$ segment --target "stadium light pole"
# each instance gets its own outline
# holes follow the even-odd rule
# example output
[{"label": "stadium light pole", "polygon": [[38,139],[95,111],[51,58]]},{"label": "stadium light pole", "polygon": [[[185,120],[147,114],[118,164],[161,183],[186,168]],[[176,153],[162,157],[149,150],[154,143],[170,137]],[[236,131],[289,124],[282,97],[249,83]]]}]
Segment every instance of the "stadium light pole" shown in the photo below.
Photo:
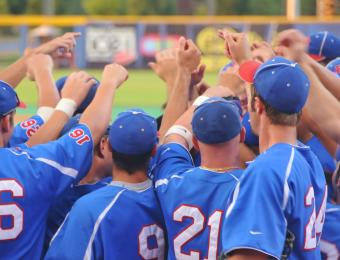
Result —
[{"label": "stadium light pole", "polygon": [[287,19],[291,21],[296,19],[296,18],[300,16],[301,12],[301,0],[286,0],[286,15]]}]

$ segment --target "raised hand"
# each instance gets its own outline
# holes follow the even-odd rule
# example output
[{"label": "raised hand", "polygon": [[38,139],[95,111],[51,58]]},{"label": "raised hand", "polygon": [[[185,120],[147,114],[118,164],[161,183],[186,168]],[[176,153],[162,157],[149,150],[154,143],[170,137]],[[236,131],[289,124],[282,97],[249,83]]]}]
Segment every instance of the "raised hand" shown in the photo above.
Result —
[{"label": "raised hand", "polygon": [[78,106],[82,103],[86,96],[87,96],[88,92],[92,85],[96,83],[96,81],[92,76],[87,73],[83,71],[78,71],[80,72],[74,72],[69,75],[61,92],[61,97],[73,100],[76,104]]},{"label": "raised hand", "polygon": [[290,47],[294,45],[300,45],[299,48],[305,50],[307,49],[308,45],[308,38],[302,33],[299,30],[295,29],[287,29],[289,30],[285,30],[279,33],[277,37],[277,45],[281,46]]},{"label": "raised hand", "polygon": [[55,58],[61,58],[68,57],[72,56],[72,52],[76,44],[76,38],[80,36],[82,34],[78,32],[68,32],[63,35],[43,44],[40,46],[32,50],[32,52],[38,54],[36,53],[48,54]]},{"label": "raised hand", "polygon": [[197,46],[194,44],[192,40],[181,37],[179,40],[178,48],[176,50],[176,57],[178,66],[182,69],[188,70],[192,74],[197,68],[200,63],[201,53]]},{"label": "raised hand", "polygon": [[224,39],[225,43],[225,52],[227,56],[240,65],[241,64],[245,61],[251,59],[251,55],[250,46],[247,37],[244,33],[232,33],[226,30],[219,30],[218,32],[218,36],[223,39]]},{"label": "raised hand", "polygon": [[108,85],[117,88],[124,82],[128,79],[128,71],[122,66],[118,64],[114,63],[105,66],[102,75],[102,85]]},{"label": "raised hand", "polygon": [[37,54],[32,56],[31,56],[26,60],[27,71],[26,75],[30,80],[34,81],[37,73],[39,73],[47,71],[52,74],[53,66],[53,62],[52,58],[48,55],[44,54]]},{"label": "raised hand", "polygon": [[148,64],[151,69],[164,81],[167,83],[173,84],[174,81],[176,76],[177,68],[176,53],[176,49],[174,48],[168,48],[170,49],[165,49],[157,52],[155,56],[155,62],[149,62]]}]

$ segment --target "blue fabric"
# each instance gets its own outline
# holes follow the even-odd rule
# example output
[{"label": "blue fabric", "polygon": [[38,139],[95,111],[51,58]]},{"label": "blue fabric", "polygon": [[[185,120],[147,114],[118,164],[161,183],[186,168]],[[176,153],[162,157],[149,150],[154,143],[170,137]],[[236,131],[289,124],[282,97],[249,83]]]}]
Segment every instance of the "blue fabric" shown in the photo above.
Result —
[{"label": "blue fabric", "polygon": [[112,177],[107,177],[102,180],[92,184],[73,185],[69,188],[60,196],[56,200],[51,206],[49,212],[48,212],[46,233],[45,237],[44,248],[44,253],[46,253],[52,238],[59,228],[67,215],[76,201],[83,196],[98,189],[106,186],[112,181]]},{"label": "blue fabric", "polygon": [[[118,186],[109,185],[84,196],[76,202],[65,222],[55,238],[52,242],[45,259],[84,259],[87,248],[91,249],[91,253],[87,252],[88,259],[141,259],[140,254],[146,256],[145,259],[157,259],[158,254],[164,254],[164,234],[163,218],[153,188],[138,192],[126,189]],[[97,222],[98,228],[96,231],[95,227]],[[155,234],[159,234],[157,240]],[[147,231],[151,232],[147,236]],[[152,250],[154,255],[150,254]]]},{"label": "blue fabric", "polygon": [[109,139],[112,149],[120,153],[131,155],[135,155],[148,153],[152,151],[157,142],[157,127],[156,120],[152,117],[140,109],[132,109],[120,113],[117,118],[112,124],[110,128]]},{"label": "blue fabric", "polygon": [[43,119],[39,116],[35,115],[24,121],[16,125],[13,131],[13,133],[9,141],[8,146],[9,147],[13,147],[23,143],[27,142],[31,136],[35,134],[36,132],[44,123]]},{"label": "blue fabric", "polygon": [[320,246],[322,255],[322,259],[340,259],[340,205],[337,205],[329,203],[327,205],[325,221],[321,238]]},{"label": "blue fabric", "polygon": [[327,31],[322,31],[324,32],[320,32],[310,35],[310,39],[309,48],[308,52],[315,55],[322,56],[328,59],[334,59],[338,57],[340,57],[340,39],[333,34]]},{"label": "blue fabric", "polygon": [[241,122],[239,111],[236,105],[231,101],[227,101],[222,98],[210,98],[202,104],[195,109],[192,120],[192,127],[193,133],[197,139],[204,143],[209,144],[214,144],[226,142],[238,135],[240,132],[242,127]]},{"label": "blue fabric", "polygon": [[[260,155],[246,169],[233,195],[233,199],[228,205],[222,231],[222,250],[227,253],[240,248],[247,248],[257,250],[279,259],[283,249],[287,228],[295,235],[294,247],[289,259],[320,259],[320,248],[316,245],[320,235],[313,227],[311,236],[316,236],[315,247],[308,250],[309,246],[305,246],[305,240],[310,241],[305,235],[305,228],[310,221],[313,211],[314,202],[317,214],[322,219],[326,205],[326,185],[323,170],[318,160],[308,147],[297,147],[286,144],[276,144]],[[309,200],[305,200],[308,194]],[[320,210],[323,204],[324,209]]]},{"label": "blue fabric", "polygon": [[[216,259],[220,252],[221,246],[220,232],[225,206],[242,173],[242,170],[234,170],[223,173],[219,173],[202,168],[193,166],[189,152],[181,145],[175,143],[171,143],[160,146],[156,156],[156,165],[154,169],[155,184],[157,195],[161,204],[168,233],[169,248],[168,259],[182,259],[184,254],[196,255],[200,260],[209,255],[209,259]],[[184,231],[191,225],[195,228],[191,231]],[[213,232],[209,227],[213,226]],[[203,223],[199,224],[201,220]]]},{"label": "blue fabric", "polygon": [[248,146],[252,147],[253,146],[258,146],[259,144],[259,140],[258,136],[253,133],[251,127],[249,120],[250,120],[249,112],[247,112],[244,116],[242,122],[244,129],[245,127],[246,133],[245,139],[244,143]]},{"label": "blue fabric", "polygon": [[307,99],[310,85],[308,78],[302,69],[300,65],[284,58],[279,56],[277,56],[262,64],[256,71],[254,78],[254,85],[257,92],[265,101],[278,111],[290,114],[300,112]]},{"label": "blue fabric", "polygon": [[[20,234],[10,240],[5,241],[0,235],[0,246],[1,258],[6,259],[39,259],[42,253],[43,241],[46,228],[46,221],[48,210],[55,198],[59,196],[73,183],[77,183],[79,179],[83,178],[88,171],[92,162],[93,143],[90,131],[85,125],[80,125],[68,134],[56,141],[30,148],[21,148],[17,147],[0,149],[1,164],[0,173],[0,185],[6,185],[6,180],[10,179],[12,182],[5,190],[16,188],[23,192],[16,197],[12,192],[2,191],[0,195],[1,204],[6,203],[11,205],[23,214],[23,227]],[[73,138],[69,135],[76,129],[83,132],[83,134],[88,136],[89,141],[79,144],[79,138]],[[2,218],[1,224],[5,227],[17,226],[20,221],[18,217],[14,223],[12,218]]]},{"label": "blue fabric", "polygon": [[14,110],[19,104],[19,100],[16,93],[12,87],[4,81],[0,80],[0,115],[5,115]]},{"label": "blue fabric", "polygon": [[336,76],[338,78],[340,78],[340,57],[337,58],[331,61],[327,64],[326,68],[333,72]]}]

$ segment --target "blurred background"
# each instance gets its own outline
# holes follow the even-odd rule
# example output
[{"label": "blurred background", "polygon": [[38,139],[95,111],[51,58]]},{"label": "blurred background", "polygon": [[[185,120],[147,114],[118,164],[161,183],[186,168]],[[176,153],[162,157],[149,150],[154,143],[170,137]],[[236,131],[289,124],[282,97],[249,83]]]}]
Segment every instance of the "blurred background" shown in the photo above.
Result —
[{"label": "blurred background", "polygon": [[[155,53],[159,50],[175,46],[179,37],[183,35],[194,40],[203,53],[202,62],[207,65],[206,82],[213,85],[217,79],[217,71],[230,61],[223,55],[223,41],[217,37],[216,30],[222,28],[228,28],[233,31],[246,32],[252,41],[259,41],[263,40],[274,43],[277,32],[289,28],[297,28],[307,35],[316,32],[326,30],[340,36],[340,0],[0,0],[0,68],[5,67],[23,54],[26,47],[33,47],[43,42],[60,35],[67,31],[77,31],[83,33],[77,43],[74,57],[69,60],[59,60],[56,64],[55,78],[69,74],[71,70],[85,69],[99,79],[103,65],[114,61],[127,66],[130,72],[130,79],[118,94],[116,104],[118,110],[133,106],[140,106],[155,115],[161,113],[161,106],[165,101],[165,86],[148,67],[147,63],[153,60]],[[26,80],[18,88],[19,97],[27,103],[28,109],[17,112],[26,116],[35,112],[36,91],[33,83]]]}]

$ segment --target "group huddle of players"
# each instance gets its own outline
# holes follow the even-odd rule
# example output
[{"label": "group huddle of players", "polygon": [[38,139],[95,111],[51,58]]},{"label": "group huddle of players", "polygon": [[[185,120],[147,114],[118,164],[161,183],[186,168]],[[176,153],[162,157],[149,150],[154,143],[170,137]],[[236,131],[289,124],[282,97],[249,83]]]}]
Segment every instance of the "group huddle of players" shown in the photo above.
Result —
[{"label": "group huddle of players", "polygon": [[[105,65],[100,82],[84,71],[75,72],[54,82],[53,75],[53,59],[71,56],[79,33],[68,33],[38,47],[25,50],[25,55],[0,73],[0,259],[250,259],[340,259],[340,172],[339,168],[340,154],[340,39],[328,32],[320,32],[307,37],[297,30],[290,29],[279,33],[274,46],[264,42],[250,44],[245,34],[219,30],[218,35],[225,43],[225,54],[232,61],[219,71],[217,86],[208,86],[204,81],[205,66],[201,64],[201,53],[192,40],[181,37],[176,47],[158,52],[150,67],[164,81],[167,91],[167,99],[163,115],[156,119],[139,109],[129,109],[119,114],[110,125],[112,107],[116,90],[128,79],[128,72],[120,64]],[[38,94],[38,108],[35,115],[14,126],[15,109],[22,104],[13,90],[25,76],[36,82]]]}]

